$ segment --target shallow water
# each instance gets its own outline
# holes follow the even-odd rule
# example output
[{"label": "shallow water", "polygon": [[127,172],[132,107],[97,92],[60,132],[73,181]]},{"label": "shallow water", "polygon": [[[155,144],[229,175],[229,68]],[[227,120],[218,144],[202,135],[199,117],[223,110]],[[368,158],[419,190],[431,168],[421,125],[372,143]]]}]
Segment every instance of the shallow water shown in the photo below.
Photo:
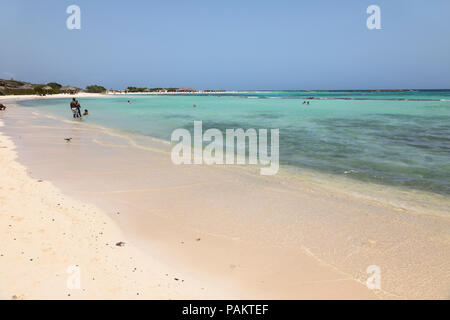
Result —
[{"label": "shallow water", "polygon": [[[82,121],[98,124],[127,132],[169,140],[173,130],[180,127],[193,131],[193,120],[203,120],[203,130],[217,128],[223,131],[229,128],[280,128],[280,161],[283,166],[309,169],[313,171],[341,176],[361,181],[425,191],[445,195],[450,195],[450,91],[410,91],[406,92],[276,92],[211,95],[178,95],[174,96],[160,95],[122,96],[103,98],[85,98],[79,99],[83,109],[88,108],[91,115]],[[23,106],[36,107],[43,112],[70,119],[69,99],[22,101]],[[314,97],[309,106],[301,104],[308,97]]]}]

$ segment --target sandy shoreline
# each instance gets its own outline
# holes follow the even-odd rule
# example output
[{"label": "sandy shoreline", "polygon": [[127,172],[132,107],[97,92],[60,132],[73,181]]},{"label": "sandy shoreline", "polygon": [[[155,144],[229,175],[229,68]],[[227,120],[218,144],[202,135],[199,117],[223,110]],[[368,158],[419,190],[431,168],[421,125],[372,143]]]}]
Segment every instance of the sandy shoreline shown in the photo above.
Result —
[{"label": "sandy shoreline", "polygon": [[[163,265],[128,242],[115,222],[98,207],[78,201],[66,196],[50,182],[31,178],[28,173],[27,168],[17,162],[16,147],[11,139],[1,133],[4,125],[0,117],[0,224],[1,228],[0,271],[0,299],[196,299],[219,298],[225,293],[218,295],[212,290],[207,291],[197,283],[185,284],[182,278],[175,270]],[[0,96],[0,101],[15,101],[35,99],[67,98],[73,95],[59,94],[45,97],[37,96]],[[79,93],[75,97],[106,97],[101,94]]]},{"label": "sandy shoreline", "polygon": [[82,92],[74,95],[70,94],[58,94],[42,96],[36,95],[8,95],[4,96],[0,95],[0,101],[11,101],[32,100],[43,100],[47,99],[68,98],[73,98],[71,97],[80,98],[89,98],[87,97],[96,98],[106,97],[109,96],[105,94],[87,93]]},{"label": "sandy shoreline", "polygon": [[[183,279],[171,269],[163,266],[149,256],[144,254],[128,242],[115,222],[97,207],[74,200],[64,194],[49,182],[31,178],[27,173],[27,169],[16,161],[15,145],[9,139],[0,133],[0,174],[1,178],[0,197],[0,221],[1,231],[0,240],[2,244],[0,251],[0,299],[166,299],[207,297],[203,289],[192,284],[182,284]],[[80,287],[68,286],[75,272],[74,266],[80,268]],[[124,246],[116,246],[120,242],[124,242]],[[214,296],[213,292],[209,291],[208,296]]]},{"label": "sandy shoreline", "polygon": [[[68,297],[83,298],[136,298],[138,289],[142,289],[139,298],[307,298],[367,299],[382,298],[447,298],[446,286],[450,283],[446,264],[450,243],[448,233],[449,219],[445,217],[432,217],[385,206],[351,196],[328,192],[305,183],[281,185],[270,179],[243,175],[234,170],[222,170],[212,167],[174,167],[163,153],[153,152],[151,148],[136,148],[129,139],[78,124],[42,118],[42,115],[20,113],[20,108],[14,106],[2,115],[7,126],[0,129],[8,134],[17,146],[20,161],[26,168],[16,162],[13,142],[3,135],[0,142],[8,148],[0,149],[10,181],[2,178],[1,201],[5,202],[6,214],[2,214],[2,226],[6,225],[2,240],[14,254],[0,259],[1,274],[9,279],[7,290],[0,289],[5,298],[15,296],[26,298]],[[58,244],[58,250],[47,261],[69,261],[67,254],[74,246],[83,265],[108,271],[104,281],[77,295],[71,293],[63,286],[53,295],[47,294],[42,279],[66,276],[64,263],[55,263],[55,270],[43,265],[36,274],[34,265],[25,264],[18,250],[35,248],[30,252],[42,252],[45,241]],[[73,239],[95,238],[83,246],[72,239],[64,239],[55,229],[54,217],[40,212],[59,212],[63,206],[69,216],[63,224],[72,231]],[[371,291],[365,285],[366,267],[379,264],[383,272],[383,291]],[[125,249],[137,252],[132,258],[140,261],[149,274],[137,276],[126,257],[120,255]],[[122,267],[119,271],[101,259],[98,265],[92,263],[93,259],[106,254]],[[112,228],[101,232],[109,235],[106,241],[95,234],[105,221]],[[18,216],[21,211],[20,231],[12,231],[12,216]],[[22,280],[18,274],[11,274],[11,265],[20,265]],[[27,194],[27,201],[10,201],[9,187],[17,200]],[[74,138],[70,146],[65,145],[61,137],[70,136]],[[41,228],[52,234],[44,241],[39,233]],[[74,173],[69,161],[75,161],[82,170]],[[79,230],[69,226],[81,217]],[[112,290],[111,282],[122,284],[120,290]],[[32,287],[27,287],[37,273],[39,280]],[[180,280],[167,279],[168,269]],[[118,241],[127,242],[123,248],[111,245]],[[18,235],[33,232],[18,243]],[[67,194],[83,202],[72,203]],[[21,203],[35,203],[22,209]],[[39,230],[36,218],[43,221]],[[32,217],[35,223],[23,223]],[[39,189],[42,185],[52,189]]]}]

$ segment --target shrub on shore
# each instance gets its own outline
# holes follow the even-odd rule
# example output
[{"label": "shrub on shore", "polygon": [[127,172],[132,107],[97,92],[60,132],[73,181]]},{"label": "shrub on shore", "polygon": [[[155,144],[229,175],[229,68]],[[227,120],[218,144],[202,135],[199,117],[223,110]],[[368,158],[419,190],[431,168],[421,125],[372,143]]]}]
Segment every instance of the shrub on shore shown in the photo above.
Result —
[{"label": "shrub on shore", "polygon": [[86,87],[86,92],[91,93],[103,93],[107,91],[103,86],[95,85],[91,85]]},{"label": "shrub on shore", "polygon": [[49,82],[51,83],[47,83],[47,86],[51,87],[51,88],[59,93],[60,88],[61,90],[62,85],[58,83],[54,82]]}]

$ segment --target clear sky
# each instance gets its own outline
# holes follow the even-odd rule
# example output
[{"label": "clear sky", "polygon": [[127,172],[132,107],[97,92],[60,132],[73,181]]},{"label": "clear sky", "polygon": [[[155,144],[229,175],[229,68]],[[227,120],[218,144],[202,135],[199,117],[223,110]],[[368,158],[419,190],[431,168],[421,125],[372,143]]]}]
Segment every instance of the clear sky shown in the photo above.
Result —
[{"label": "clear sky", "polygon": [[[117,1],[95,0],[0,0],[0,78],[11,78],[38,83],[54,81],[84,87],[90,84],[99,84],[109,88],[124,88],[128,86],[163,87],[184,87],[226,89],[383,89],[406,88],[450,88],[450,0],[306,0],[199,0],[165,1],[139,0]],[[376,3],[381,9],[381,30],[370,30],[366,27],[367,7]],[[67,6],[75,4],[81,8],[81,30],[67,30]]]}]

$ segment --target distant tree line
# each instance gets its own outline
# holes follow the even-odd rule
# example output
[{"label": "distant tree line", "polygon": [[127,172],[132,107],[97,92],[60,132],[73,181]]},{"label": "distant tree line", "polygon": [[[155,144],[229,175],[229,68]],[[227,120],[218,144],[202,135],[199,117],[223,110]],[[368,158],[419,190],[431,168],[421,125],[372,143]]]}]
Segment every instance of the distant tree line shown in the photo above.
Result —
[{"label": "distant tree line", "polygon": [[[56,82],[50,82],[46,84],[34,84],[26,82],[14,80],[13,79],[9,80],[0,79],[0,95],[48,95],[62,93],[68,93],[72,94],[83,90],[78,88],[69,86],[64,87],[60,84]],[[143,92],[158,92],[162,91],[173,92],[177,92],[181,90],[185,90],[190,92],[194,89],[170,88],[150,88],[130,86],[125,90],[130,93]],[[108,90],[104,87],[99,85],[88,85],[85,90],[87,93],[104,93]]]},{"label": "distant tree line", "polygon": [[138,92],[157,92],[163,90],[165,90],[165,88],[154,88],[138,87],[130,86],[128,87],[127,87],[126,91],[133,93]]},{"label": "distant tree line", "polygon": [[127,87],[126,91],[133,93],[140,92],[158,92],[163,90],[167,90],[167,92],[176,92],[181,89],[179,88],[154,88],[138,87],[131,86]]},{"label": "distant tree line", "polygon": [[[22,81],[0,79],[0,95],[49,95],[53,94],[66,93],[73,94],[83,90],[78,88],[70,86],[63,86],[56,82],[50,82],[46,84],[34,84]],[[91,93],[104,93],[107,91],[103,86],[97,85],[88,85],[85,91]]]}]

